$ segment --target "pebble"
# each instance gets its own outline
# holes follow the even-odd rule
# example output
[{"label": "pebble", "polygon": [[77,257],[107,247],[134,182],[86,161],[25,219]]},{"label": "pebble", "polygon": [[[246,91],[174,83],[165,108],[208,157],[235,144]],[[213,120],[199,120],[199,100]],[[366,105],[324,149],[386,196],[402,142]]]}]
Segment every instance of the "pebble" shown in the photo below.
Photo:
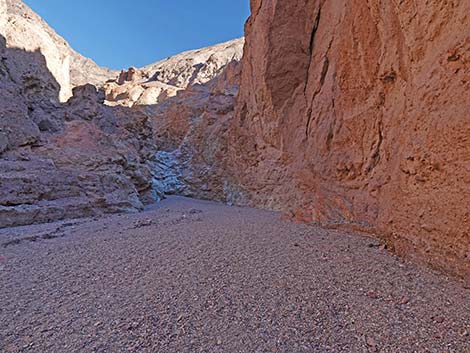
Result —
[{"label": "pebble", "polygon": [[[404,265],[386,252],[367,249],[370,240],[349,234],[280,221],[279,214],[245,208],[232,208],[214,203],[170,197],[160,208],[124,217],[84,221],[66,237],[34,244],[26,241],[1,250],[0,266],[5,266],[3,258],[15,259],[0,274],[0,335],[5,347],[19,347],[33,340],[34,348],[26,347],[23,352],[80,352],[85,350],[101,352],[318,352],[408,351],[411,346],[423,351],[465,351],[468,345],[468,291],[458,282],[409,264]],[[25,228],[28,236],[36,234],[32,226]],[[134,225],[149,224],[136,231]],[[181,221],[183,215],[196,214]]]}]

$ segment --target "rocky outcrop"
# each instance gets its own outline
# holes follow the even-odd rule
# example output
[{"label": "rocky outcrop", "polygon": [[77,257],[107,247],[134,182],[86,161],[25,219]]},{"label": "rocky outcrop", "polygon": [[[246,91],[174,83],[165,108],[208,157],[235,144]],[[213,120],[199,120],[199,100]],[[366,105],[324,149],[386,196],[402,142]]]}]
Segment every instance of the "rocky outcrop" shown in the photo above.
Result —
[{"label": "rocky outcrop", "polygon": [[89,83],[97,86],[101,86],[109,79],[114,79],[118,73],[114,71],[98,66],[91,60],[84,57],[71,48],[67,42],[61,37],[39,16],[20,0],[0,0],[0,33],[6,38],[6,47],[14,49],[19,49],[28,52],[40,51],[45,59],[48,70],[54,77],[60,87],[59,99],[63,102],[67,100],[72,94],[72,88]]},{"label": "rocky outcrop", "polygon": [[350,225],[384,237],[396,252],[463,276],[470,276],[470,218],[468,206],[470,199],[470,121],[468,115],[468,102],[470,98],[470,17],[470,3],[464,1],[400,2],[338,1],[334,0],[280,1],[251,0],[252,15],[247,24],[241,87],[236,117],[231,133],[231,171],[242,186],[237,202],[283,210],[292,210],[292,218],[334,226]]},{"label": "rocky outcrop", "polygon": [[[201,198],[224,199],[224,183],[227,122],[232,118],[239,81],[239,66],[237,61],[241,58],[243,39],[200,50],[185,53],[143,69],[132,68],[118,75],[108,70],[100,68],[76,53],[43,21],[19,0],[0,0],[0,179],[0,227],[6,227],[115,212],[134,212],[142,209],[145,204],[161,199],[167,194],[177,193]],[[90,83],[80,85],[82,78],[77,72],[88,72],[90,82],[98,84],[98,89]],[[108,79],[115,74],[116,79]]]},{"label": "rocky outcrop", "polygon": [[176,96],[178,92],[196,85],[204,85],[223,73],[227,65],[232,62],[240,62],[243,52],[244,38],[234,40],[209,47],[185,52],[139,69],[131,67],[127,71],[123,70],[116,81],[109,80],[105,86],[107,105],[121,105],[130,107],[136,105],[149,105],[161,103],[168,98]]},{"label": "rocky outcrop", "polygon": [[155,161],[155,188],[159,194],[176,194],[203,199],[225,201],[231,199],[231,185],[234,184],[227,173],[227,140],[229,132],[229,124],[233,117],[236,99],[238,92],[240,76],[240,63],[233,60],[222,73],[205,84],[192,86],[159,104],[145,107],[145,113],[151,117],[151,123],[153,128],[155,145],[158,150]]},{"label": "rocky outcrop", "polygon": [[152,131],[147,115],[121,107],[114,108],[103,105],[104,94],[90,84],[74,88],[72,97],[65,103],[59,103],[60,86],[48,68],[46,59],[39,50],[30,52],[15,48],[7,48],[5,38],[0,37],[0,227],[12,226],[43,222],[66,218],[89,216],[113,212],[130,212],[142,209],[143,204],[157,198],[152,188],[152,167],[150,161],[156,152],[151,141]]},{"label": "rocky outcrop", "polygon": [[209,47],[188,51],[147,66],[142,69],[145,72],[150,74],[155,80],[182,88],[186,88],[193,85],[207,83],[220,74],[228,63],[241,60],[243,53],[244,37]]}]

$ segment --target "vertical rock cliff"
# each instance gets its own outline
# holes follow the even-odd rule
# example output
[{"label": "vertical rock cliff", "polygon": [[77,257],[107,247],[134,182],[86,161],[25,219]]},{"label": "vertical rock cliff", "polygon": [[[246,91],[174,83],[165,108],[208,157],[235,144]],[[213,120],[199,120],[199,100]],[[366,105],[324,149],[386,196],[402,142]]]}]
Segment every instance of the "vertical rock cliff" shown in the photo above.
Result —
[{"label": "vertical rock cliff", "polygon": [[240,184],[240,196],[235,202],[293,211],[292,217],[309,222],[318,222],[332,226],[355,226],[383,236],[397,253],[417,258],[433,266],[466,276],[470,275],[470,115],[470,2],[457,0],[439,1],[291,0],[251,0],[252,15],[246,26],[246,41],[237,111],[231,134],[231,170]]}]

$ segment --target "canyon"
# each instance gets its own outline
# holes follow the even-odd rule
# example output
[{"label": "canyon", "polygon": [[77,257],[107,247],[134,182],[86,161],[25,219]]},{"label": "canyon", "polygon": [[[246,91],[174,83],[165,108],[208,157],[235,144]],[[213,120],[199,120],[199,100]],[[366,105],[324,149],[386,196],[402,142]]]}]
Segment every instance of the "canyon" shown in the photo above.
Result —
[{"label": "canyon", "polygon": [[1,0],[0,25],[1,73],[0,170],[0,227],[6,227],[54,221],[67,218],[88,217],[119,212],[139,212],[145,205],[161,200],[167,194],[177,193],[189,196],[223,200],[222,168],[214,168],[216,148],[225,141],[221,135],[210,145],[205,145],[204,140],[212,133],[215,137],[222,128],[222,120],[229,120],[233,111],[238,88],[239,64],[243,49],[243,38],[209,48],[187,52],[140,69],[130,68],[119,73],[99,66],[77,53],[36,14],[20,1]]},{"label": "canyon", "polygon": [[252,0],[244,37],[205,48],[190,50],[142,67],[110,70],[79,54],[22,0],[0,0],[0,352],[304,352],[467,352],[469,348],[470,313],[470,1]]},{"label": "canyon", "polygon": [[0,187],[0,228],[116,213],[142,211],[145,206],[174,194],[282,212],[285,220],[347,230],[359,230],[380,239],[394,253],[468,281],[470,277],[470,122],[467,109],[470,98],[470,48],[469,23],[470,3],[459,1],[431,1],[373,2],[358,0],[253,1],[244,39],[183,53],[143,68],[131,68],[118,72],[101,67],[77,53],[33,11],[18,0],[0,0]]}]

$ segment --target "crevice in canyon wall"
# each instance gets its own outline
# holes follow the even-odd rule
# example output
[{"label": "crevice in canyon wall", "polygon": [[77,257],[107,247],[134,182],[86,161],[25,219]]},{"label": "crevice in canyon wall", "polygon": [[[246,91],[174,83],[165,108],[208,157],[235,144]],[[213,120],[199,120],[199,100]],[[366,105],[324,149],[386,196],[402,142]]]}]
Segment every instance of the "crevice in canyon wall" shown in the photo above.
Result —
[{"label": "crevice in canyon wall", "polygon": [[323,86],[329,69],[329,61],[328,57],[325,57],[325,58],[322,69],[321,73],[320,84],[321,88]]},{"label": "crevice in canyon wall", "polygon": [[[325,56],[320,77],[320,84],[313,95],[310,106],[313,105],[317,96],[320,94],[324,85],[326,77],[328,73],[329,67],[329,60],[327,56]],[[305,131],[305,135],[307,139],[308,139],[310,131],[310,126],[313,119],[313,108],[309,107],[307,111],[307,119]],[[308,84],[308,80],[306,86],[306,88]]]},{"label": "crevice in canyon wall", "polygon": [[304,94],[306,93],[308,82],[310,75],[311,68],[312,62],[315,46],[315,41],[321,17],[321,5],[319,5],[318,11],[315,18],[313,25],[313,27],[310,33],[309,47],[308,64],[304,89]]},{"label": "crevice in canyon wall", "polygon": [[376,143],[375,141],[372,149],[372,153],[369,166],[367,168],[367,173],[370,173],[376,168],[380,161],[380,155],[383,142],[384,139],[383,134],[383,130],[382,121],[379,121],[378,125],[377,138]]}]

